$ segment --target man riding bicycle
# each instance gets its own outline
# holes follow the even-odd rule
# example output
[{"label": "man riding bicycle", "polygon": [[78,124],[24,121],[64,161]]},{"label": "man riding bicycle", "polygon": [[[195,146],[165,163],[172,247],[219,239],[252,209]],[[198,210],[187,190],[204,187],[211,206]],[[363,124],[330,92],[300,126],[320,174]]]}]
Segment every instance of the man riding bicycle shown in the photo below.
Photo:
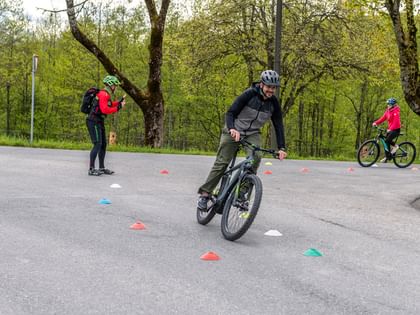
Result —
[{"label": "man riding bicycle", "polygon": [[[235,100],[227,112],[225,120],[225,125],[223,129],[215,162],[208,176],[206,181],[198,190],[199,195],[197,206],[199,210],[206,211],[209,198],[238,149],[240,137],[258,146],[261,146],[261,134],[260,130],[266,121],[271,118],[275,131],[278,147],[278,159],[283,160],[287,155],[285,147],[285,140],[281,109],[278,100],[274,94],[276,89],[280,84],[278,74],[272,70],[266,70],[261,73],[260,81],[255,83],[238,97]],[[261,155],[257,154],[255,162],[252,170],[256,173],[261,160]]]}]

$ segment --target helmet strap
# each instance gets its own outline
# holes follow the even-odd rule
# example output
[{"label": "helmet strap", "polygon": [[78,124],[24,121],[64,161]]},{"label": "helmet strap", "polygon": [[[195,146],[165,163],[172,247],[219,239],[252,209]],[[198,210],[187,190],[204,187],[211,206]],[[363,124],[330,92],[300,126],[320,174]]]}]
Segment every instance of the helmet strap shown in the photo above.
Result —
[{"label": "helmet strap", "polygon": [[112,89],[109,85],[106,84],[105,86],[105,90],[111,97],[112,98],[114,97],[114,93]]},{"label": "helmet strap", "polygon": [[260,84],[259,89],[260,87],[260,91],[261,97],[262,95],[264,99],[267,99],[268,97],[264,92],[263,88],[264,84],[261,80]]}]

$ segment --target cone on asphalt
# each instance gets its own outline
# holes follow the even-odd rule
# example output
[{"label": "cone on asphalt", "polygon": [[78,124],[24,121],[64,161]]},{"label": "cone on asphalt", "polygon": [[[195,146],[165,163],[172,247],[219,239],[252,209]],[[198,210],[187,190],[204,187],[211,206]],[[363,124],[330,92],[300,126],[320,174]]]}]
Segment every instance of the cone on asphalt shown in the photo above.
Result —
[{"label": "cone on asphalt", "polygon": [[317,250],[318,249],[313,248],[309,248],[308,250],[304,252],[304,255],[307,256],[314,257],[318,257],[323,256],[322,253]]},{"label": "cone on asphalt", "polygon": [[169,174],[169,171],[165,169],[162,169],[160,172],[160,174],[165,174],[163,175]]},{"label": "cone on asphalt", "polygon": [[351,167],[350,167],[346,170],[349,172],[354,172],[354,169]]},{"label": "cone on asphalt", "polygon": [[102,204],[111,204],[111,201],[105,198],[102,199],[97,203]]},{"label": "cone on asphalt", "polygon": [[220,260],[220,257],[215,253],[210,251],[204,254],[199,258],[202,260],[211,261],[215,261]]},{"label": "cone on asphalt", "polygon": [[282,234],[277,230],[270,230],[265,233],[264,234],[264,235],[269,236],[282,236]]},{"label": "cone on asphalt", "polygon": [[263,172],[265,173],[264,174],[268,175],[272,174],[272,171],[268,170],[267,170]]},{"label": "cone on asphalt", "polygon": [[146,228],[144,224],[142,222],[138,221],[137,222],[131,225],[130,228],[130,229],[137,230],[145,230]]},{"label": "cone on asphalt", "polygon": [[272,162],[269,162],[269,161],[265,163],[265,165],[270,166],[272,165]]},{"label": "cone on asphalt", "polygon": [[308,173],[309,171],[309,169],[305,167],[301,168],[300,172],[303,173]]}]

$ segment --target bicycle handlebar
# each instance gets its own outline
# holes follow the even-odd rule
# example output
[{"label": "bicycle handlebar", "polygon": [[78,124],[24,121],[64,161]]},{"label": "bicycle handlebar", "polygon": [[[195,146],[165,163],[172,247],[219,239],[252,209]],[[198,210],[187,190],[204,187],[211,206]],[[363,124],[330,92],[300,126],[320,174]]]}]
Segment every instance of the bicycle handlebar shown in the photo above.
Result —
[{"label": "bicycle handlebar", "polygon": [[377,126],[376,124],[375,126],[372,126],[382,132],[386,131],[386,130],[382,128]]},{"label": "bicycle handlebar", "polygon": [[258,145],[253,144],[242,138],[240,138],[239,142],[243,145],[250,147],[254,150],[252,151],[259,151],[264,152],[270,154],[275,158],[278,158],[278,152],[272,149],[266,149],[256,146]]}]

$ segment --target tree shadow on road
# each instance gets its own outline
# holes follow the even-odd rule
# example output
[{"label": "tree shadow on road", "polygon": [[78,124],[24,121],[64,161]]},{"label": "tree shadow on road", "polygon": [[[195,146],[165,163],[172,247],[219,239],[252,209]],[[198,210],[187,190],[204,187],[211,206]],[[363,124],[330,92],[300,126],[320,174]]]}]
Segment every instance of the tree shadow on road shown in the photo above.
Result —
[{"label": "tree shadow on road", "polygon": [[419,196],[410,203],[413,208],[415,208],[415,209],[420,211],[420,196]]}]

